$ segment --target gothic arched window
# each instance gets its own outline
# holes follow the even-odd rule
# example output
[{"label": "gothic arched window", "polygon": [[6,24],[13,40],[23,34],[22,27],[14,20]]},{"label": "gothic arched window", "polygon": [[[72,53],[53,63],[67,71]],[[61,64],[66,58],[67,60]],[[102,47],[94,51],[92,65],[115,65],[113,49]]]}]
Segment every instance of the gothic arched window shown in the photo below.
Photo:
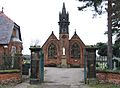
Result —
[{"label": "gothic arched window", "polygon": [[71,47],[71,57],[77,59],[81,58],[80,57],[80,48],[78,44],[76,43],[74,43]]},{"label": "gothic arched window", "polygon": [[55,57],[57,53],[56,47],[52,42],[48,48],[48,58],[54,58]]}]

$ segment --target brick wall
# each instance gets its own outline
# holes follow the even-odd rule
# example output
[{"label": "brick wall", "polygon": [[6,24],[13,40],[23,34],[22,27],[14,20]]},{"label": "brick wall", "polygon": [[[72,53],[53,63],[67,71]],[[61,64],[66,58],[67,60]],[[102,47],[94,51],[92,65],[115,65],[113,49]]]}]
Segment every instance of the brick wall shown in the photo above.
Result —
[{"label": "brick wall", "polygon": [[18,72],[16,73],[3,73],[5,74],[1,73],[3,74],[0,73],[0,84],[4,84],[15,83],[20,83],[22,81],[21,74],[22,73]]},{"label": "brick wall", "polygon": [[116,84],[120,84],[120,72],[110,72],[102,71],[98,71],[96,77],[97,75],[97,79],[101,82],[107,82]]}]

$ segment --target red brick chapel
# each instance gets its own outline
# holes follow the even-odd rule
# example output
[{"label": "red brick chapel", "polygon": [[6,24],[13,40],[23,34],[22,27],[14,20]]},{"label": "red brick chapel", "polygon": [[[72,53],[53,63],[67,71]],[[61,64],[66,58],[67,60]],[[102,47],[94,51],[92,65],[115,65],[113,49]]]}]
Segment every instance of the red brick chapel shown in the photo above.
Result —
[{"label": "red brick chapel", "polygon": [[43,43],[42,49],[43,47],[44,57],[44,62],[45,66],[53,65],[65,67],[76,66],[83,67],[84,65],[84,52],[83,54],[85,46],[85,45],[76,32],[77,31],[75,31],[73,36],[69,39],[69,23],[70,25],[69,18],[69,14],[70,13],[66,12],[65,3],[63,3],[62,12],[59,13],[59,23],[58,21],[59,27],[59,39],[55,36],[53,30],[51,34],[44,44]]}]

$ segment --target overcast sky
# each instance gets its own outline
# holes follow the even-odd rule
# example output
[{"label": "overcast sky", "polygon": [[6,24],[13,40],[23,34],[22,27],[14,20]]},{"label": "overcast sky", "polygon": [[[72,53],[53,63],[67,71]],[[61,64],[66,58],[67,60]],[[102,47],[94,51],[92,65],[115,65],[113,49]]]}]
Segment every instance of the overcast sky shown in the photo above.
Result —
[{"label": "overcast sky", "polygon": [[40,40],[38,44],[42,46],[47,39],[50,35],[53,30],[58,39],[59,35],[59,28],[58,24],[59,18],[59,12],[62,11],[63,2],[65,2],[66,9],[69,13],[69,17],[70,23],[69,29],[70,39],[74,32],[76,28],[76,31],[79,36],[85,44],[86,45],[93,45],[97,43],[98,42],[107,42],[107,36],[103,34],[106,30],[107,32],[107,19],[106,14],[103,15],[92,20],[93,12],[89,11],[78,11],[77,7],[81,4],[76,0],[0,0],[0,5],[1,11],[3,6],[4,8],[4,13],[21,27],[21,32],[23,43],[23,54],[30,54],[30,53],[29,49],[30,45],[34,45],[36,40]]}]

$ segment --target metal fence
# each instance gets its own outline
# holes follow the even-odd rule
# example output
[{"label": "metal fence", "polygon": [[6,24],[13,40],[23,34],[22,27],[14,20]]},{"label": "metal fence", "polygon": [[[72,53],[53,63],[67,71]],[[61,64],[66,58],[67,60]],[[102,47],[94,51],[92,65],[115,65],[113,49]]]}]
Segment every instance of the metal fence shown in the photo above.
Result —
[{"label": "metal fence", "polygon": [[[107,56],[98,56],[100,57],[96,57],[96,69],[107,69]],[[113,57],[112,60],[112,66],[114,70],[120,70],[120,58]]]},{"label": "metal fence", "polygon": [[22,56],[16,55],[12,56],[8,55],[0,55],[0,70],[4,70],[15,69],[20,69],[20,65]]},{"label": "metal fence", "polygon": [[100,57],[96,57],[96,69],[106,69],[107,67],[107,57],[105,56],[98,56]]}]

